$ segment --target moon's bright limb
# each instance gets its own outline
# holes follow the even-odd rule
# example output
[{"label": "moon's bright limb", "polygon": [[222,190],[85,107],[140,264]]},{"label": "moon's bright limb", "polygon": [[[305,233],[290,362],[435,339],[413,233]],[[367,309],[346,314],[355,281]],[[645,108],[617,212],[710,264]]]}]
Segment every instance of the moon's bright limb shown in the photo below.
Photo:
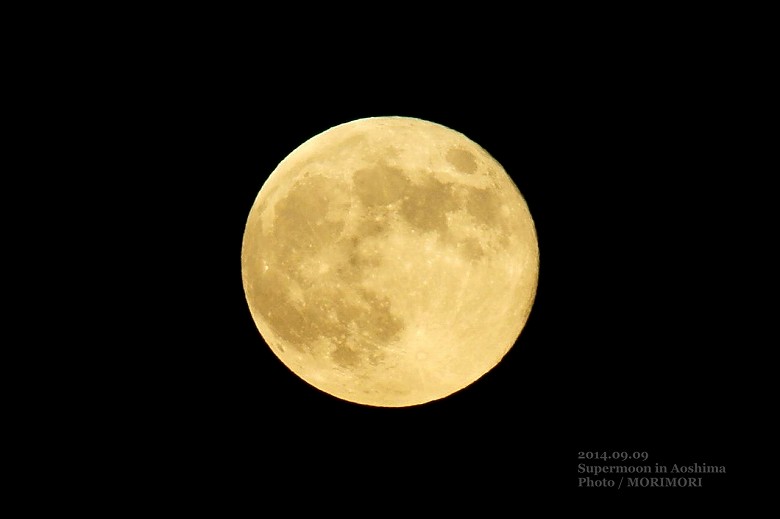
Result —
[{"label": "moon's bright limb", "polygon": [[496,366],[516,341],[527,320],[537,289],[539,254],[534,222],[521,193],[499,163],[477,144],[452,129],[416,118],[380,117],[357,120],[336,126],[306,141],[282,161],[262,186],[247,219],[242,248],[243,284],[250,311],[261,334],[278,358],[304,381],[336,397],[365,405],[392,407],[410,406],[441,399],[467,386]]}]

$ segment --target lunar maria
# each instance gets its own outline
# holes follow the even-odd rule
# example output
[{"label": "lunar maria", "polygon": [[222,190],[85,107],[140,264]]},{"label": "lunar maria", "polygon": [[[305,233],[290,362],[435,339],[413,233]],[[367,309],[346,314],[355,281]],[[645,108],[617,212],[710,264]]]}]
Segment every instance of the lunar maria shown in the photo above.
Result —
[{"label": "lunar maria", "polygon": [[493,369],[516,343],[528,320],[536,293],[540,258],[535,226],[525,198],[500,163],[483,148],[459,132],[436,123],[408,117],[375,117],[343,123],[310,138],[289,153],[263,183],[248,215],[241,250],[242,279],[248,307],[259,332],[276,357],[299,378],[323,392],[348,402],[381,407],[405,407],[443,399],[469,386]]}]

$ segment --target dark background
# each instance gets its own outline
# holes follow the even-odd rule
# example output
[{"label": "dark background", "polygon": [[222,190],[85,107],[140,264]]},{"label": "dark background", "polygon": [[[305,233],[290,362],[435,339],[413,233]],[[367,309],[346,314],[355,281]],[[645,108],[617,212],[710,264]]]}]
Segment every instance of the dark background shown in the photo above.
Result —
[{"label": "dark background", "polygon": [[[6,284],[24,292],[6,299],[32,319],[6,319],[23,327],[6,348],[30,356],[29,365],[9,360],[6,371],[22,380],[9,386],[7,428],[18,434],[6,447],[23,462],[8,470],[14,484],[27,490],[24,504],[181,512],[215,516],[380,516],[394,511],[410,517],[459,513],[488,517],[568,510],[567,518],[617,508],[621,518],[656,504],[663,516],[720,511],[725,502],[739,503],[739,517],[757,497],[773,495],[777,435],[769,421],[776,414],[775,306],[776,191],[770,187],[776,168],[774,63],[771,16],[728,6],[636,10],[549,6],[543,15],[521,5],[503,12],[483,3],[433,7],[395,3],[344,7],[325,3],[311,6],[254,4],[245,12],[212,5],[77,10],[69,6],[15,19],[8,55],[10,134],[7,147],[23,159],[7,173],[7,234],[25,238],[4,257],[33,269],[6,268]],[[260,187],[279,162],[306,139],[351,119],[386,115],[413,116],[449,126],[480,144],[501,163],[522,191],[537,225],[541,258],[538,295],[520,339],[498,366],[468,388],[439,401],[411,408],[381,409],[350,404],[322,393],[294,376],[266,347],[250,316],[242,288],[240,256],[244,224]],[[578,489],[579,452],[648,452],[648,463],[725,465],[727,475],[704,475],[704,489]],[[670,507],[683,498],[693,509]]]},{"label": "dark background", "polygon": [[[160,84],[146,92],[158,109],[151,144],[167,150],[150,204],[168,215],[158,225],[149,261],[164,278],[166,289],[151,296],[162,331],[156,333],[148,370],[157,383],[148,431],[163,472],[200,496],[222,502],[268,502],[279,496],[296,495],[289,504],[337,510],[367,498],[382,506],[403,508],[418,499],[435,507],[494,506],[512,513],[527,499],[550,498],[550,504],[628,497],[642,501],[664,497],[726,496],[750,484],[738,441],[748,412],[744,406],[745,345],[758,340],[749,328],[747,247],[755,216],[750,183],[742,174],[750,155],[742,133],[742,93],[732,90],[733,69],[724,67],[722,53],[690,54],[638,48],[578,53],[576,46],[550,51],[506,52],[492,62],[490,45],[476,52],[432,44],[407,53],[357,54],[350,47],[281,54],[270,45],[249,46],[220,32],[224,40],[159,59]],[[527,201],[536,224],[540,250],[540,277],[535,305],[518,342],[497,367],[469,387],[443,400],[411,408],[381,409],[347,403],[316,390],[292,374],[264,343],[245,304],[239,256],[245,221],[260,187],[279,162],[303,141],[337,124],[382,114],[427,118],[463,133],[490,152],[512,176]],[[578,452],[647,451],[649,463],[726,465],[727,475],[704,475],[704,489],[578,489],[577,463],[621,464],[578,460]]]}]

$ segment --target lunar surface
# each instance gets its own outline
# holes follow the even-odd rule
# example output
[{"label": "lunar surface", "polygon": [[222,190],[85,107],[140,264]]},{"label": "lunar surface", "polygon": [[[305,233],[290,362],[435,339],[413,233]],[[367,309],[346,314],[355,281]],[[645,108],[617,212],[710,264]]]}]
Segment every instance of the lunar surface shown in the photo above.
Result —
[{"label": "lunar surface", "polygon": [[401,117],[376,117],[344,123],[313,137],[291,152],[268,177],[250,210],[243,239],[241,260],[244,289],[250,312],[265,342],[291,371],[316,388],[341,399],[364,405],[387,407],[412,406],[444,398],[472,384],[499,363],[516,342],[529,316],[537,288],[539,255],[535,226],[524,198],[503,167],[480,146],[455,130],[424,120]]}]

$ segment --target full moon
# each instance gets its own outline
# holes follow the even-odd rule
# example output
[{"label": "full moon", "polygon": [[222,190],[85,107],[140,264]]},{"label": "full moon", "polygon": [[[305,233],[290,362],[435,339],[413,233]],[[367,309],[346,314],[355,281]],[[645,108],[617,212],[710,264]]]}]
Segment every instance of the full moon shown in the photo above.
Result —
[{"label": "full moon", "polygon": [[527,321],[536,293],[539,268],[539,250],[534,222],[524,198],[505,170],[488,152],[460,132],[426,120],[404,117],[374,117],[343,123],[309,139],[283,159],[262,186],[247,217],[241,256],[243,286],[251,315],[265,342],[288,369],[312,386],[339,399],[368,406],[400,407],[417,405],[445,398],[477,381],[500,362],[516,342]]}]

